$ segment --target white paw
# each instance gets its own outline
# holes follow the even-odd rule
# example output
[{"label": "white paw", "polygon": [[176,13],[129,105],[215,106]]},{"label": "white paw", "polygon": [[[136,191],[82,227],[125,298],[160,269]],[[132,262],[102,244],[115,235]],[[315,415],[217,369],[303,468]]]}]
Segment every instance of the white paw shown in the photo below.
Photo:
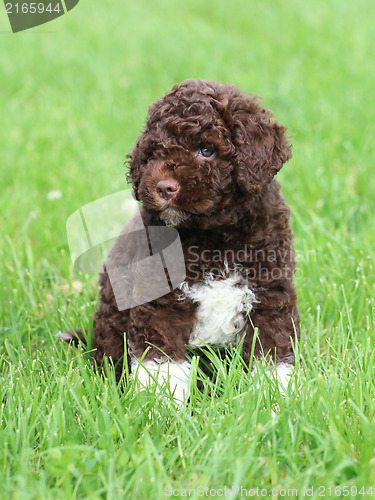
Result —
[{"label": "white paw", "polygon": [[[280,363],[278,364],[277,364],[275,369],[273,373],[277,380],[279,385],[279,389],[281,394],[285,394],[286,389],[287,389],[291,379],[292,374],[294,369],[294,365],[289,364],[285,363]],[[291,388],[292,386],[292,390],[294,386],[292,381]]]},{"label": "white paw", "polygon": [[[291,381],[291,377],[295,366],[287,363],[279,363],[275,366],[270,366],[262,368],[259,368],[258,364],[262,364],[264,366],[262,361],[258,362],[255,362],[251,372],[252,378],[257,372],[265,373],[268,378],[273,381],[277,382],[280,394],[285,395],[286,390],[291,382],[292,391],[295,385]],[[257,388],[259,388],[259,381],[257,384]]]},{"label": "white paw", "polygon": [[181,405],[190,395],[189,384],[190,363],[184,361],[179,363],[171,361],[163,362],[158,362],[153,360],[143,361],[141,364],[136,358],[132,358],[131,367],[131,376],[141,389],[157,384],[156,390],[160,393],[160,388],[164,388],[168,385],[168,392],[172,393],[174,400]]}]

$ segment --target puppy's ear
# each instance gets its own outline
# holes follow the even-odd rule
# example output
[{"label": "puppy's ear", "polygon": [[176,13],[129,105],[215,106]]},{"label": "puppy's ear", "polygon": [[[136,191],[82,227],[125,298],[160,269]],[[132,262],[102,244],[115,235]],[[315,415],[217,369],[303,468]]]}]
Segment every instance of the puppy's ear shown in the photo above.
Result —
[{"label": "puppy's ear", "polygon": [[241,96],[234,105],[232,119],[234,134],[233,139],[236,150],[235,157],[235,173],[239,187],[246,194],[257,194],[268,184],[283,165],[292,155],[291,150],[285,135],[286,128],[274,121],[269,111],[260,107],[254,96]]},{"label": "puppy's ear", "polygon": [[142,162],[140,150],[140,144],[143,136],[143,132],[139,137],[130,154],[126,155],[126,163],[129,169],[126,176],[128,183],[132,185],[133,189],[132,188],[134,198],[139,201],[138,190],[141,178],[141,166]]}]

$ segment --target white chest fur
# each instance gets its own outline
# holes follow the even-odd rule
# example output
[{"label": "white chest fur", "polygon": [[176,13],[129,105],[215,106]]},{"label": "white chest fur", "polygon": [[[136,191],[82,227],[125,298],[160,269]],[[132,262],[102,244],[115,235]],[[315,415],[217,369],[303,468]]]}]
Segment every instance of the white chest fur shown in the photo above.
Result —
[{"label": "white chest fur", "polygon": [[233,275],[224,279],[215,279],[209,275],[205,280],[189,287],[187,283],[183,283],[180,287],[186,297],[193,302],[198,304],[196,324],[191,335],[189,345],[192,347],[198,347],[207,344],[221,346],[227,346],[232,342],[234,342],[237,334],[243,327],[245,322],[246,316],[253,308],[252,304],[256,301],[254,293],[251,289],[241,283],[241,277],[237,275]]}]

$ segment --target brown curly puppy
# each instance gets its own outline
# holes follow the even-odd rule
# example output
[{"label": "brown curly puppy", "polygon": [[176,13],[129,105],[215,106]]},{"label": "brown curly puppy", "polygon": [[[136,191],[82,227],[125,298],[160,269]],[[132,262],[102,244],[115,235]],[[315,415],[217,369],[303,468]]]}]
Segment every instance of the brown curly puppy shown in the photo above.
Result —
[{"label": "brown curly puppy", "polygon": [[[152,373],[161,380],[168,375],[171,389],[180,401],[188,392],[187,385],[189,365],[186,359],[187,346],[197,349],[206,343],[218,347],[224,347],[243,338],[243,356],[246,363],[250,361],[254,330],[259,329],[254,351],[256,357],[269,356],[275,363],[279,373],[283,376],[287,366],[295,364],[291,342],[299,339],[299,318],[296,295],[292,282],[295,266],[288,210],[274,176],[292,155],[282,124],[278,124],[254,96],[243,94],[233,85],[197,80],[186,80],[151,105],[146,125],[129,157],[130,175],[136,199],[142,202],[142,216],[146,226],[166,225],[177,228],[182,242],[186,268],[186,279],[177,289],[160,298],[127,310],[119,311],[106,269],[100,276],[100,302],[95,316],[93,336],[94,358],[100,366],[104,355],[111,357],[116,367],[117,380],[122,375],[125,332],[127,340],[127,358],[133,373],[137,370],[140,383],[144,386]],[[112,257],[122,250],[114,245]],[[83,340],[82,333],[76,333]]]}]

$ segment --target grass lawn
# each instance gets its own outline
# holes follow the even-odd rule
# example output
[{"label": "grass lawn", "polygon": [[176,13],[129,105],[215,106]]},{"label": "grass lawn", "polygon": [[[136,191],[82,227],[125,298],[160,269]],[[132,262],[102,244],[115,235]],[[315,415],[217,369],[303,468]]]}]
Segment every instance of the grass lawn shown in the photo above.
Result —
[{"label": "grass lawn", "polygon": [[[0,198],[0,355],[2,404],[0,410],[0,498],[41,499],[156,499],[187,495],[223,496],[230,490],[235,498],[246,495],[286,498],[350,497],[369,498],[375,494],[375,301],[374,297],[375,215],[375,101],[374,31],[375,3],[371,0],[334,0],[257,2],[248,0],[212,0],[107,2],[82,0],[72,11],[49,24],[13,35],[3,7],[0,12],[1,193]],[[148,104],[187,76],[231,82],[262,97],[278,119],[287,126],[292,137],[294,157],[278,176],[291,209],[299,267],[296,278],[302,322],[301,367],[295,374],[295,389],[289,387],[284,398],[273,380],[261,375],[252,381],[243,373],[241,360],[235,352],[230,374],[217,358],[218,380],[211,386],[206,380],[202,391],[195,390],[186,409],[163,405],[152,393],[137,393],[131,384],[120,393],[111,377],[103,380],[92,371],[88,353],[62,345],[54,338],[57,331],[90,324],[97,300],[97,276],[76,274],[71,264],[65,230],[66,218],[82,205],[125,188],[123,161],[143,125]]]}]

